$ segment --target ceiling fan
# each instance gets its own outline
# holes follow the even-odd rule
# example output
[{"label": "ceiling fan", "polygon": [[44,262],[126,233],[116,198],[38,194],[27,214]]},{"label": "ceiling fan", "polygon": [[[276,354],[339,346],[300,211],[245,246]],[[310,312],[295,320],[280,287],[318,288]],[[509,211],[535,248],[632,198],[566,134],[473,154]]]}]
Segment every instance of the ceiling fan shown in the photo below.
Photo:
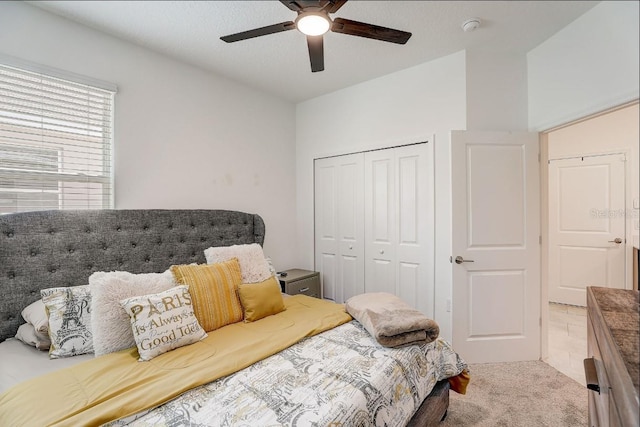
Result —
[{"label": "ceiling fan", "polygon": [[223,41],[229,43],[280,32],[296,29],[306,35],[312,72],[324,71],[324,66],[323,34],[329,31],[379,40],[399,44],[405,44],[412,34],[407,32],[365,23],[339,18],[330,19],[329,14],[336,13],[348,0],[280,0],[281,3],[298,14],[296,21],[289,21],[250,30],[221,37]]}]

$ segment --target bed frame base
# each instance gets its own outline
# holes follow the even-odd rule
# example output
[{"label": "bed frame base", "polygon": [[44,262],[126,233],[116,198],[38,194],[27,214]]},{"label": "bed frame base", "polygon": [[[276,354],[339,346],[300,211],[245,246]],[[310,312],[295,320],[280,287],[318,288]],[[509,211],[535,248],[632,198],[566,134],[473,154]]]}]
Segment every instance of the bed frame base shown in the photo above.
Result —
[{"label": "bed frame base", "polygon": [[450,385],[447,379],[437,382],[431,393],[425,399],[407,425],[407,427],[425,427],[438,426],[446,417],[449,404],[449,395]]}]

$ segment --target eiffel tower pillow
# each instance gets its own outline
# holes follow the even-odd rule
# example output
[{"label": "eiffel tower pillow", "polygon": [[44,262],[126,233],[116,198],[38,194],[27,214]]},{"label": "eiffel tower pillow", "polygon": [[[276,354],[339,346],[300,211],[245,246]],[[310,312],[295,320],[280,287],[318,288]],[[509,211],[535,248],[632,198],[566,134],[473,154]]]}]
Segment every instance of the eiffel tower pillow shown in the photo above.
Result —
[{"label": "eiffel tower pillow", "polygon": [[93,343],[91,329],[91,297],[89,285],[84,286],[52,288],[41,290],[42,300],[45,306],[49,320],[49,336],[52,343],[48,354],[52,359],[72,356],[89,353],[93,353]]}]

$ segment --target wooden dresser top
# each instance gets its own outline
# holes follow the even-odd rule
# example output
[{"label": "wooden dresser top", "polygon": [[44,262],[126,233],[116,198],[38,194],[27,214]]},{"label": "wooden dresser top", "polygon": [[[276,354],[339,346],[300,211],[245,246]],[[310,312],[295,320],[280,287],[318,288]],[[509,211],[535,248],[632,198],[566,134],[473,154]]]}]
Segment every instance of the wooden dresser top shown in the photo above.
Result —
[{"label": "wooden dresser top", "polygon": [[636,290],[625,290],[600,287],[589,287],[605,322],[625,364],[637,393],[640,392],[640,311],[640,292]]}]

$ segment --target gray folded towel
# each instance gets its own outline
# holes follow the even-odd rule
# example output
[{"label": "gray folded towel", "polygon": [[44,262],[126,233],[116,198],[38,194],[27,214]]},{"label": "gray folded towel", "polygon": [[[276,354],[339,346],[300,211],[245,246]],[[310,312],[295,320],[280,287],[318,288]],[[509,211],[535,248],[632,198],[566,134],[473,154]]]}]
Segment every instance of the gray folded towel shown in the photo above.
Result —
[{"label": "gray folded towel", "polygon": [[367,331],[382,345],[386,347],[397,347],[419,343],[430,343],[439,336],[439,327],[437,323],[409,305],[397,296],[383,292],[381,293],[366,293],[354,296],[346,301],[345,306],[347,312],[364,326]]}]

